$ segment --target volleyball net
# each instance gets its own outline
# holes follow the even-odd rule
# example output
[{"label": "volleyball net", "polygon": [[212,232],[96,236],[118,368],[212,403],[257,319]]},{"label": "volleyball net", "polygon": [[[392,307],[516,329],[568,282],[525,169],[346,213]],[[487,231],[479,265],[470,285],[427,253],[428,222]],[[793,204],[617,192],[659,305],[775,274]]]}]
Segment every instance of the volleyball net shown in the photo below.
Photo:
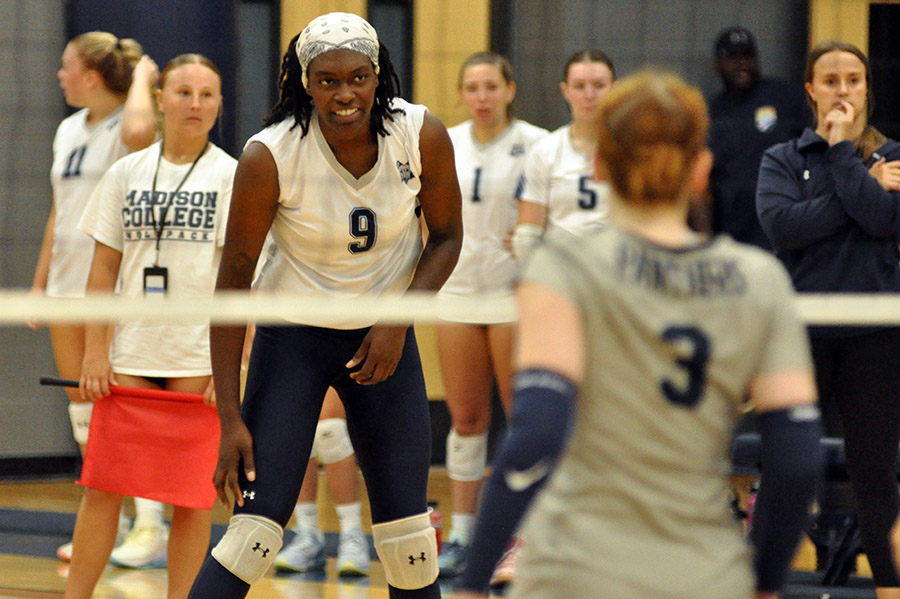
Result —
[{"label": "volleyball net", "polygon": [[[144,298],[128,298],[110,295],[96,295],[77,300],[36,296],[24,291],[1,291],[0,296],[0,326],[22,325],[29,321],[46,323],[61,322],[97,322],[148,318],[162,322],[174,322],[209,318],[213,324],[273,323],[309,319],[320,321],[334,317],[340,319],[349,314],[366,314],[379,322],[395,324],[424,323],[460,319],[466,322],[492,322],[513,321],[517,319],[515,300],[511,297],[475,296],[464,298],[439,297],[432,293],[412,292],[402,295],[361,296],[351,299],[317,295],[277,295],[241,292],[221,292],[205,300],[160,297]],[[799,312],[808,325],[900,325],[900,294],[800,294],[797,299]]]}]

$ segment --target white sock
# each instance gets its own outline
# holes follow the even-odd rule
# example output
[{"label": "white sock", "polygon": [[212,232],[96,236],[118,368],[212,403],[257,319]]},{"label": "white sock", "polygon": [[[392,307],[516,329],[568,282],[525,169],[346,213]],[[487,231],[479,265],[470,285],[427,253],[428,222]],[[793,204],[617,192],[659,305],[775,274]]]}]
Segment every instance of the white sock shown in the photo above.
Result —
[{"label": "white sock", "polygon": [[474,525],[475,518],[474,514],[462,513],[453,512],[451,517],[452,525],[450,534],[454,537],[461,537],[465,542],[470,538],[472,529]]},{"label": "white sock", "polygon": [[136,516],[135,519],[135,526],[137,526],[139,521],[142,525],[159,526],[163,524],[164,514],[164,504],[160,502],[148,499],[135,497],[134,499]]},{"label": "white sock", "polygon": [[317,510],[317,505],[315,502],[303,503],[297,503],[294,509],[294,514],[296,525],[302,527],[318,531]]},{"label": "white sock", "polygon": [[341,532],[345,532],[350,530],[362,528],[361,519],[361,503],[358,501],[334,506],[339,519],[339,523]]}]

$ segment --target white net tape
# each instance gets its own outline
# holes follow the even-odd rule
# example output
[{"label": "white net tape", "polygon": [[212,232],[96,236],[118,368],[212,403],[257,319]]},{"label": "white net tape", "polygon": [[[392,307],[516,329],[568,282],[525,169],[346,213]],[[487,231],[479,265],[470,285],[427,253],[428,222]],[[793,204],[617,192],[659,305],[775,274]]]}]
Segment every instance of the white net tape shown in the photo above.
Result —
[{"label": "white net tape", "polygon": [[[27,321],[54,322],[91,322],[124,319],[150,318],[167,321],[209,317],[216,324],[242,324],[250,320],[267,323],[311,317],[318,321],[330,317],[341,318],[349,313],[370,315],[374,320],[393,323],[432,322],[442,319],[493,322],[516,319],[515,299],[484,296],[461,299],[439,298],[427,293],[411,293],[401,296],[363,296],[352,300],[323,296],[296,296],[237,293],[221,293],[206,301],[173,299],[169,298],[127,299],[111,296],[94,296],[79,301],[34,296],[22,291],[0,292],[0,325],[21,325]],[[820,295],[801,295],[798,299],[799,311],[807,323],[822,325],[900,325],[900,294],[865,295],[861,294],[824,294]]]}]

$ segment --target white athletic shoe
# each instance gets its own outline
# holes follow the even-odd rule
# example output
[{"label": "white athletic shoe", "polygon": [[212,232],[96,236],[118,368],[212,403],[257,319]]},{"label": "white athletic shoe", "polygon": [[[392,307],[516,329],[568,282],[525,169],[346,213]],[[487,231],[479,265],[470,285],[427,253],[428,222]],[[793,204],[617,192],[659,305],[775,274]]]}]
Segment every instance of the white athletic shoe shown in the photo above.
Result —
[{"label": "white athletic shoe", "polygon": [[339,576],[368,576],[371,561],[368,543],[364,532],[357,527],[340,533],[337,558],[337,570]]},{"label": "white athletic shoe", "polygon": [[56,553],[57,558],[65,562],[70,562],[71,560],[73,543],[70,541],[62,545],[57,548]]},{"label": "white athletic shoe", "polygon": [[295,533],[294,537],[288,545],[282,549],[275,559],[274,564],[276,571],[289,572],[304,572],[324,570],[326,562],[326,555],[323,535],[320,531],[299,526],[290,529]]},{"label": "white athletic shoe", "polygon": [[[119,523],[117,531],[116,541],[114,546],[117,547],[123,543],[129,532],[131,527],[131,521],[125,515],[120,515]],[[72,549],[73,543],[70,541],[57,548],[56,553],[57,557],[62,561],[67,562],[71,562]]]},{"label": "white athletic shoe", "polygon": [[491,589],[504,589],[515,580],[517,564],[518,557],[523,543],[519,537],[514,537],[495,569],[492,575],[489,585]]},{"label": "white athletic shoe", "polygon": [[110,557],[110,563],[116,566],[126,568],[165,568],[167,564],[167,545],[169,533],[168,528],[165,524],[149,524],[137,523],[128,534],[122,544],[114,549]]},{"label": "white athletic shoe", "polygon": [[466,567],[469,546],[468,539],[461,536],[457,536],[451,533],[450,538],[442,543],[441,551],[438,557],[439,572],[439,576],[443,578],[453,578],[459,576]]}]

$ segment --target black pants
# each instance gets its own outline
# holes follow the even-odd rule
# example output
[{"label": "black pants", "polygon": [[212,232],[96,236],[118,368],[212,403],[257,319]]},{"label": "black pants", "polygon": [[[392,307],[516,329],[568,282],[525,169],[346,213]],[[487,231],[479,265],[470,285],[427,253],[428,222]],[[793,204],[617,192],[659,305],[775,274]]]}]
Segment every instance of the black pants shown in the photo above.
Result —
[{"label": "black pants", "polygon": [[259,326],[255,337],[241,414],[253,438],[256,480],[248,483],[241,468],[240,486],[246,493],[244,507],[235,507],[235,513],[250,513],[269,517],[285,527],[291,515],[305,474],[325,393],[330,385],[336,389],[345,407],[349,432],[367,487],[374,523],[384,522],[426,512],[427,507],[426,490],[430,464],[431,439],[429,410],[419,355],[412,327],[407,332],[403,355],[394,374],[382,383],[366,386],[351,380],[345,365],[357,351],[367,330],[344,331],[311,327],[273,327]]},{"label": "black pants", "polygon": [[848,474],[856,496],[861,539],[872,569],[876,587],[899,587],[900,583],[892,553],[889,533],[900,511],[900,497],[897,484],[898,444],[900,440],[900,328],[891,328],[855,336],[836,338],[812,338],[811,343],[819,394],[821,402],[836,401],[844,434]]},{"label": "black pants", "polygon": [[[427,510],[426,488],[430,465],[431,442],[430,419],[423,374],[415,337],[411,326],[407,331],[403,355],[393,375],[377,385],[363,386],[351,380],[345,366],[360,346],[368,329],[348,331],[298,326],[259,326],[255,336],[241,416],[252,434],[256,476],[255,482],[248,482],[240,469],[239,483],[244,493],[244,507],[235,507],[234,513],[262,515],[286,526],[294,508],[311,452],[318,418],[327,388],[333,385],[344,403],[350,436],[366,483],[374,524],[423,513]],[[188,596],[192,599],[242,599],[250,588],[208,555]],[[441,593],[436,581],[423,589],[405,590],[389,587],[390,599],[438,599]]]}]

